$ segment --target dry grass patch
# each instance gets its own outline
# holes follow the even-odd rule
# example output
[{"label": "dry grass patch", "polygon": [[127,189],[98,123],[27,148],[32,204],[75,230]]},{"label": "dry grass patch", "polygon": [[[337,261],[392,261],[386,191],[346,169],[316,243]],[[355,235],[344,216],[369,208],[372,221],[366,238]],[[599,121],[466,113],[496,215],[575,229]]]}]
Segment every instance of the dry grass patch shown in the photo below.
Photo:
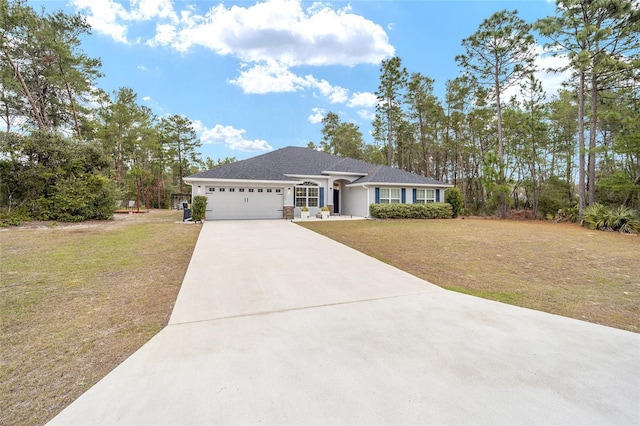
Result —
[{"label": "dry grass patch", "polygon": [[640,332],[640,236],[589,230],[574,224],[556,224],[544,222],[523,222],[475,219],[453,220],[326,221],[299,223],[308,228],[442,287],[453,290],[507,303],[636,332]]},{"label": "dry grass patch", "polygon": [[181,212],[159,210],[144,214],[119,216],[114,221],[85,223],[72,225],[28,224],[24,227],[4,229],[0,231],[0,424],[44,424],[161,330],[167,323],[199,233],[200,225],[174,223],[182,218]]}]

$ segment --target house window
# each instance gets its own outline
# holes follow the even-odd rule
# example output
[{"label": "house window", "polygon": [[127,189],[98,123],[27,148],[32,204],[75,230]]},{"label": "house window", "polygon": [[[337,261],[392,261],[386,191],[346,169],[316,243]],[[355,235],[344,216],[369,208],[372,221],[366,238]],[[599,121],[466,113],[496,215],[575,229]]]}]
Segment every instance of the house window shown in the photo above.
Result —
[{"label": "house window", "polygon": [[219,192],[225,192],[225,188],[219,188]]},{"label": "house window", "polygon": [[295,186],[295,203],[296,207],[301,207],[305,206],[310,207],[319,207],[319,187],[315,184],[310,182],[306,182],[301,186]]},{"label": "house window", "polygon": [[379,201],[381,204],[400,203],[401,201],[401,192],[400,188],[380,188],[380,196]]},{"label": "house window", "polygon": [[271,193],[272,191],[272,189],[267,189],[266,191],[267,193]]},{"label": "house window", "polygon": [[230,187],[229,192],[235,192],[235,188],[231,188]]},{"label": "house window", "polygon": [[260,193],[264,192],[263,191],[262,187],[261,189],[260,187],[257,192]]},{"label": "house window", "polygon": [[215,187],[207,187],[207,192],[215,192]]},{"label": "house window", "polygon": [[432,203],[436,201],[435,194],[435,190],[433,189],[417,189],[416,192],[416,199],[413,201],[416,203]]},{"label": "house window", "polygon": [[276,189],[275,192],[278,193],[282,193],[282,189]]},{"label": "house window", "polygon": [[243,188],[239,188],[238,191],[241,192],[245,192],[245,189]]},{"label": "house window", "polygon": [[248,192],[253,193],[254,191],[254,189],[253,188],[249,188],[248,191]]}]

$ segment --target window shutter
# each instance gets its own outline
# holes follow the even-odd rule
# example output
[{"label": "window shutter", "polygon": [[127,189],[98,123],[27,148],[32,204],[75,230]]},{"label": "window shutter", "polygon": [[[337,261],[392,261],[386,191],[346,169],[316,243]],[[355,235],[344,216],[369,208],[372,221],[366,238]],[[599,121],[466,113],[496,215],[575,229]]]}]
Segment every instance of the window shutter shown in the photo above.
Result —
[{"label": "window shutter", "polygon": [[319,190],[319,207],[323,208],[325,204],[324,195],[324,187],[320,187]]},{"label": "window shutter", "polygon": [[435,194],[436,198],[436,202],[440,202],[440,189],[436,189],[436,193]]},{"label": "window shutter", "polygon": [[375,189],[375,203],[378,204],[380,203],[380,189],[381,188],[377,187]]},{"label": "window shutter", "polygon": [[401,203],[406,203],[406,188],[401,188]]},{"label": "window shutter", "polygon": [[417,199],[417,189],[415,188],[413,188],[412,193],[413,199],[413,203],[416,203]]}]

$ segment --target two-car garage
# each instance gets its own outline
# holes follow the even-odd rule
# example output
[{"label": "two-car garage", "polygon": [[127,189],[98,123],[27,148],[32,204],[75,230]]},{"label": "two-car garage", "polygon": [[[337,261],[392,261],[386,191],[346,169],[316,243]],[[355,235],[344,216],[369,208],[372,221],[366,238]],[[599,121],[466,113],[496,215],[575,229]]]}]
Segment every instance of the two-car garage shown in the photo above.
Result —
[{"label": "two-car garage", "polygon": [[284,195],[284,188],[278,187],[265,187],[215,186],[206,186],[206,194],[208,199],[205,219],[210,220],[239,219],[282,219],[283,215]]}]

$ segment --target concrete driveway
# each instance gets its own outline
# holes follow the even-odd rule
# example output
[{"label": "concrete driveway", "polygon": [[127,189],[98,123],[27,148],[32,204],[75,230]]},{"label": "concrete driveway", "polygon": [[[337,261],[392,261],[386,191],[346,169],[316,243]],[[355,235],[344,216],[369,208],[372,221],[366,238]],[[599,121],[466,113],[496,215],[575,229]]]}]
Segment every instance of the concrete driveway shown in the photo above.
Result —
[{"label": "concrete driveway", "polygon": [[287,221],[226,221],[205,222],[168,326],[50,422],[56,424],[438,424],[640,424],[640,335],[633,333],[480,299],[444,290]]}]

